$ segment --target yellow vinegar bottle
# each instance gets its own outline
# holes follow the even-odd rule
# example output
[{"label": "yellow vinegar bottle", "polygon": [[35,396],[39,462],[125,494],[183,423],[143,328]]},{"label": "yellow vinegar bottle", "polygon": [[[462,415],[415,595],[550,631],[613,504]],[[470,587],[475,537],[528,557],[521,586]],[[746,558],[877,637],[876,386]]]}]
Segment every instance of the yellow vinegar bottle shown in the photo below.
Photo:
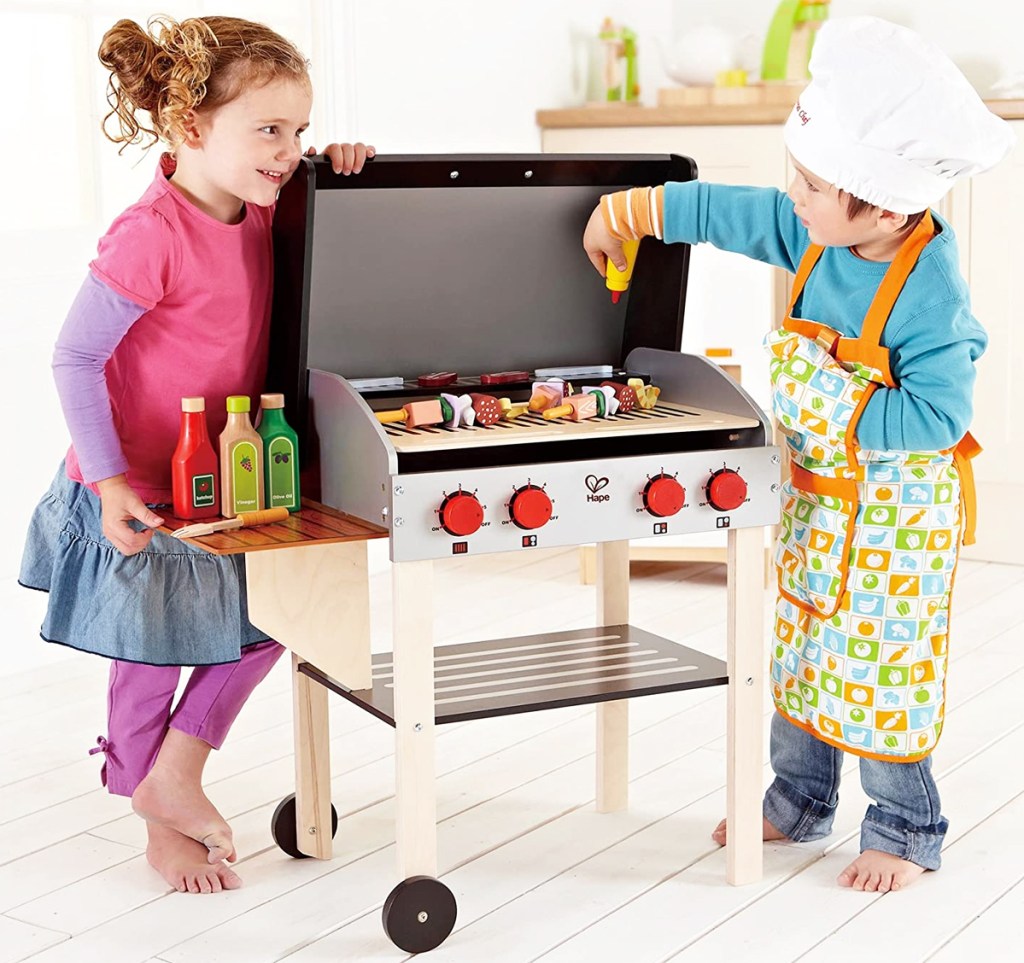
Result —
[{"label": "yellow vinegar bottle", "polygon": [[250,423],[250,397],[237,395],[226,398],[227,423],[219,438],[221,483],[222,488],[221,511],[224,517],[231,518],[241,513],[260,510],[265,507],[264,490],[263,440]]}]

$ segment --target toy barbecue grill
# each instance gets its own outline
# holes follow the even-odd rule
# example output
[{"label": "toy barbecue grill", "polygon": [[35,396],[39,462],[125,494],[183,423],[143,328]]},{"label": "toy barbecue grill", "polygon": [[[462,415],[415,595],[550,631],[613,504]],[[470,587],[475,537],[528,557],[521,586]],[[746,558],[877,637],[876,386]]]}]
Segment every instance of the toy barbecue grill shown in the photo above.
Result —
[{"label": "toy barbecue grill", "polygon": [[[628,625],[628,540],[720,530],[756,530],[742,543],[758,560],[747,598],[759,608],[764,527],[777,522],[779,462],[766,417],[739,386],[708,360],[680,352],[689,248],[643,240],[628,292],[615,304],[581,249],[583,227],[602,194],[629,187],[695,179],[695,163],[680,156],[529,156],[377,157],[357,176],[336,176],[324,159],[305,159],[281,194],[275,221],[276,274],[270,386],[284,393],[305,434],[306,474],[324,504],[387,528],[395,589],[394,655],[373,656],[372,685],[332,677],[310,662],[298,670],[397,727],[399,885],[385,906],[385,928],[402,948],[426,949],[444,940],[454,922],[454,901],[436,875],[434,832],[433,789],[421,777],[432,772],[434,724],[588,702],[599,703],[603,766],[598,788],[599,809],[624,807],[627,773],[606,754],[625,739],[625,698],[728,681],[724,663]],[[440,648],[434,673],[430,580],[432,559],[595,543],[599,544],[598,627]],[[754,677],[761,671],[759,625],[748,643]],[[759,785],[744,802],[758,827]],[[580,400],[592,396],[599,409],[579,416]],[[477,417],[465,417],[469,397]]]},{"label": "toy barbecue grill", "polygon": [[[326,162],[303,164],[279,201],[277,325],[273,381],[309,415],[312,447],[319,455],[322,502],[389,528],[393,562],[678,534],[772,523],[779,501],[770,486],[779,479],[764,415],[744,392],[709,361],[680,353],[688,247],[644,240],[627,297],[615,305],[581,250],[582,227],[601,194],[626,186],[692,179],[693,163],[682,157],[530,157],[377,158],[356,177],[335,176]],[[657,405],[580,421],[544,419],[541,412],[474,426],[381,424],[374,415],[441,395],[490,395],[526,406],[540,372],[555,371],[576,389],[638,378],[661,389]],[[416,378],[442,369],[458,375],[456,383],[423,389]],[[488,374],[523,371],[523,380],[488,385]]]}]

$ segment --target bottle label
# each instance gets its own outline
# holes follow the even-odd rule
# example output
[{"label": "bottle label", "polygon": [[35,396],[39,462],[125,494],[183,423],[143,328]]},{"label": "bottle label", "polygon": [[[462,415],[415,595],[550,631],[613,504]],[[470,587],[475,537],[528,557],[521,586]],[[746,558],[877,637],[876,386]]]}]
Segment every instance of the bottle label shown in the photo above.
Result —
[{"label": "bottle label", "polygon": [[232,492],[235,512],[259,510],[259,483],[257,471],[259,464],[255,446],[249,442],[242,441],[236,444],[232,450]]},{"label": "bottle label", "polygon": [[212,507],[215,503],[216,495],[213,473],[192,476],[192,498],[193,508]]},{"label": "bottle label", "polygon": [[279,436],[271,440],[266,453],[268,468],[269,491],[267,493],[267,507],[284,507],[289,509],[297,507],[295,485],[295,454],[294,445],[288,437]]}]

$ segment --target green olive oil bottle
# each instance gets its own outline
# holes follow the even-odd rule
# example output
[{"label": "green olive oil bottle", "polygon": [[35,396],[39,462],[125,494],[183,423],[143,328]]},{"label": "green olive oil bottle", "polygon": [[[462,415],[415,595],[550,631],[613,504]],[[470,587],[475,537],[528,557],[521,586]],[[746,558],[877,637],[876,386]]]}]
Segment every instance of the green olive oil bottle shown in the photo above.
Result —
[{"label": "green olive oil bottle", "polygon": [[262,394],[261,399],[261,410],[257,430],[263,441],[266,508],[286,507],[291,513],[299,510],[301,501],[300,492],[298,443],[297,435],[284,418],[284,396],[280,394]]}]

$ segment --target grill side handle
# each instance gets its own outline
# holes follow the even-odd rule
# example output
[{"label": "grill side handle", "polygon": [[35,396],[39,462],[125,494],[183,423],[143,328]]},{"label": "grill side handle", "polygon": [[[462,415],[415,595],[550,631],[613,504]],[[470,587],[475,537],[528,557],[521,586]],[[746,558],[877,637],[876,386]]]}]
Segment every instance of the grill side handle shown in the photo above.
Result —
[{"label": "grill side handle", "polygon": [[654,384],[661,388],[663,398],[676,404],[686,405],[759,420],[762,434],[759,444],[768,444],[773,435],[768,417],[746,391],[716,365],[705,357],[684,353],[644,347],[632,350],[625,360],[625,370],[648,373]]},{"label": "grill side handle", "polygon": [[312,368],[309,372],[309,423],[319,455],[321,483],[320,501],[329,506],[391,530],[392,522],[387,509],[391,502],[390,483],[397,470],[397,454],[365,400],[345,379],[334,373]]}]

